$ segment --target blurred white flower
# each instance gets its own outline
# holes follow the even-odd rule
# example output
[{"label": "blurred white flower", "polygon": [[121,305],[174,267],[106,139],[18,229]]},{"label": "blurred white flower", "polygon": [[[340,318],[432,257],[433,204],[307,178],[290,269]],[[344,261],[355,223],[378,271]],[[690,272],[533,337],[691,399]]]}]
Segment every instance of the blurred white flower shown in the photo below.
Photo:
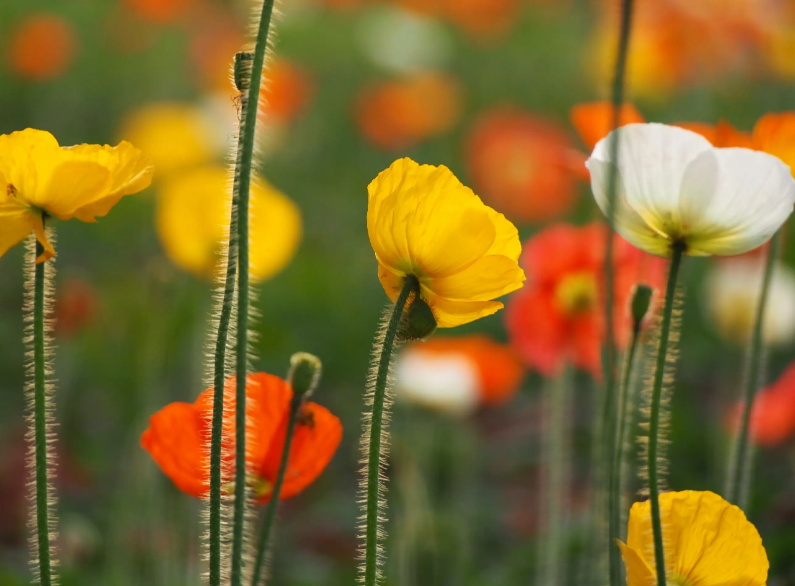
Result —
[{"label": "blurred white flower", "polygon": [[[732,259],[714,265],[705,280],[704,297],[709,316],[718,332],[725,338],[738,343],[746,343],[750,339],[755,320],[764,271],[764,263],[754,259]],[[763,326],[763,338],[765,343],[771,345],[784,344],[791,341],[795,335],[795,272],[780,264],[774,267],[768,298]]]},{"label": "blurred white flower", "polygon": [[368,58],[376,65],[386,70],[401,73],[414,73],[420,71],[439,68],[448,62],[453,50],[451,37],[446,28],[436,20],[406,11],[398,7],[385,7],[370,11],[362,20],[359,32],[360,45]]},{"label": "blurred white flower", "polygon": [[429,409],[451,415],[464,416],[475,410],[479,401],[479,376],[476,366],[464,355],[434,355],[415,348],[410,348],[401,353],[396,366],[396,376],[395,389],[398,400],[413,403]]},{"label": "blurred white flower", "polygon": [[[660,124],[633,124],[619,128],[620,146],[615,221],[615,230],[636,247],[660,256],[671,256],[673,244],[679,243],[685,246],[684,253],[697,256],[742,254],[765,243],[789,217],[795,202],[795,182],[787,165],[773,155],[741,148],[715,148],[702,136],[684,129]],[[609,143],[612,133],[597,144],[586,165],[590,171],[592,187],[598,206],[607,214],[608,201],[607,186],[611,161]]]}]

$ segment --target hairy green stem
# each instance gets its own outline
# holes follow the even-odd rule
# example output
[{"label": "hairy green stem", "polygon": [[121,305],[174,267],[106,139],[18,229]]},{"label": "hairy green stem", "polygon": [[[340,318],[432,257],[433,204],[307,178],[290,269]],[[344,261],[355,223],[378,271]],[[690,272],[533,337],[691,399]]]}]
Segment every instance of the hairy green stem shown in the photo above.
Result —
[{"label": "hairy green stem", "polygon": [[246,488],[246,390],[248,363],[249,271],[249,199],[260,88],[273,8],[274,0],[264,0],[251,67],[251,74],[247,97],[248,106],[243,114],[243,122],[239,145],[240,152],[239,157],[238,246],[238,304],[236,358],[236,415],[235,494],[232,543],[231,586],[240,586],[242,581]]},{"label": "hairy green stem", "polygon": [[738,433],[731,453],[725,488],[725,498],[730,502],[744,508],[751,476],[752,456],[752,447],[750,439],[750,423],[754,400],[760,384],[764,350],[763,329],[765,315],[774,266],[778,255],[779,243],[779,233],[776,233],[770,241],[751,339],[749,349],[747,369],[744,380],[743,406]]},{"label": "hairy green stem", "polygon": [[[47,426],[45,346],[45,275],[46,261],[35,265],[33,301],[34,416],[36,517],[38,545],[39,578],[41,586],[49,586],[53,585],[50,540],[50,529],[49,508]],[[44,247],[37,240],[36,245],[35,259],[44,253]]]},{"label": "hairy green stem", "polygon": [[251,586],[258,586],[261,580],[262,572],[277,511],[282,487],[288,464],[290,451],[298,417],[303,400],[301,395],[295,394],[291,400],[289,416],[284,447],[281,459],[280,466],[265,514],[257,550]]},{"label": "hairy green stem", "polygon": [[[608,479],[613,478],[611,444],[616,423],[613,419],[615,412],[615,357],[614,308],[614,276],[613,263],[615,211],[618,176],[619,140],[618,133],[613,133],[609,146],[611,160],[616,163],[609,168],[607,190],[607,214],[608,223],[606,239],[604,267],[604,281],[605,343],[603,353],[603,372],[605,388],[602,432],[603,436],[599,447],[606,470],[605,474]],[[612,97],[613,115],[612,126],[613,130],[619,129],[621,118],[621,109],[624,101],[626,68],[630,37],[633,8],[634,4],[633,0],[622,0],[620,29],[612,87]],[[609,555],[611,586],[621,586],[611,580],[616,571],[613,562],[613,556]],[[603,486],[600,482],[596,492],[604,491]],[[607,546],[611,551],[614,546],[610,541]]]},{"label": "hairy green stem", "polygon": [[610,576],[611,586],[620,586],[622,573],[621,571],[622,563],[620,551],[614,540],[621,538],[622,500],[622,469],[626,428],[628,393],[637,348],[640,322],[633,329],[625,358],[624,368],[618,389],[616,423],[616,429],[608,493]]},{"label": "hairy green stem", "polygon": [[381,466],[382,440],[384,421],[384,407],[390,368],[395,341],[407,301],[412,293],[419,296],[419,283],[415,276],[409,274],[395,304],[386,329],[378,361],[378,366],[373,393],[373,402],[371,414],[367,468],[366,507],[364,586],[375,586],[378,578],[379,518],[379,501],[381,494]]},{"label": "hairy green stem", "polygon": [[672,255],[669,272],[662,318],[650,406],[649,434],[648,445],[648,461],[649,499],[651,503],[651,512],[656,564],[657,586],[666,586],[666,576],[661,518],[659,503],[658,472],[657,460],[659,427],[661,402],[667,355],[667,350],[672,318],[678,274],[685,246],[677,242],[672,245]]},{"label": "hairy green stem", "polygon": [[[233,188],[230,217],[226,273],[215,347],[213,380],[214,388],[210,455],[209,540],[210,553],[209,568],[210,586],[221,586],[221,528],[222,438],[226,368],[226,356],[237,275],[238,249],[238,219],[239,185],[241,168],[240,159],[241,150],[238,150],[234,174]],[[242,132],[243,119],[247,109],[248,97],[245,92],[249,85],[249,71],[246,61],[249,54],[239,53],[235,57],[235,78],[238,89],[241,93],[241,117],[239,125]]]}]

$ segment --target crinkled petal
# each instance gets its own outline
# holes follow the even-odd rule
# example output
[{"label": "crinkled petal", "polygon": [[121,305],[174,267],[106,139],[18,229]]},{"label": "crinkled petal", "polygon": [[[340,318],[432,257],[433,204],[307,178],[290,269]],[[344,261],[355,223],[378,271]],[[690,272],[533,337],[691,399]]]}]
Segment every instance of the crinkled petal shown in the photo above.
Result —
[{"label": "crinkled petal", "polygon": [[0,174],[6,179],[0,189],[6,191],[12,184],[19,197],[28,203],[40,207],[44,207],[47,186],[51,171],[62,161],[61,152],[57,140],[48,132],[29,128],[6,135],[0,135]]},{"label": "crinkled petal", "polygon": [[107,191],[110,184],[110,173],[107,168],[96,162],[67,158],[55,167],[51,173],[40,199],[40,204],[46,211],[62,220],[67,220],[73,217],[77,209],[103,196]]},{"label": "crinkled petal", "polygon": [[518,266],[516,259],[512,259],[505,256],[489,255],[483,257],[461,272],[441,278],[432,279],[430,286],[438,296],[448,299],[466,301],[486,301],[491,300],[516,290],[520,288],[525,279],[523,270]]},{"label": "crinkled petal", "polygon": [[438,328],[449,328],[465,324],[495,313],[504,307],[501,302],[493,301],[466,301],[452,300],[437,296],[430,290],[421,285],[421,297],[429,304],[436,319]]},{"label": "crinkled petal", "polygon": [[681,229],[690,254],[736,255],[758,247],[768,240],[788,218],[795,203],[795,184],[788,166],[773,155],[741,148],[728,148],[704,151],[690,163],[682,179],[680,207]]},{"label": "crinkled petal", "polygon": [[[690,162],[703,152],[713,148],[708,140],[695,133],[681,128],[659,124],[631,124],[612,132],[597,144],[587,164],[591,170],[591,161],[611,162],[610,143],[613,132],[617,132],[620,140],[618,169],[623,182],[626,204],[636,212],[654,230],[665,232],[664,227],[668,225],[672,215],[678,212],[682,179]],[[603,194],[601,208],[606,211],[607,176],[595,179],[592,172],[592,186]]]}]

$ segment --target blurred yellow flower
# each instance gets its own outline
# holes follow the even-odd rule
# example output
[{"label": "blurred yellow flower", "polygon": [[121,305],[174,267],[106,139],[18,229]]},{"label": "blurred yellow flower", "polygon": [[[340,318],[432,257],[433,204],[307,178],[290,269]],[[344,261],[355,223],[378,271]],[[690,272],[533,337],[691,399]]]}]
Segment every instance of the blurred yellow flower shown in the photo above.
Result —
[{"label": "blurred yellow flower", "polygon": [[[182,268],[200,277],[211,278],[217,269],[218,253],[223,242],[227,241],[231,201],[231,185],[228,171],[223,166],[209,166],[177,174],[166,181],[159,192],[156,211],[157,231],[164,249],[173,262]],[[250,274],[252,281],[261,281],[279,272],[289,263],[296,251],[302,235],[302,221],[299,209],[293,201],[260,179],[252,184],[250,206]]]},{"label": "blurred yellow flower", "polygon": [[63,220],[76,218],[84,222],[95,222],[97,217],[105,216],[123,196],[139,192],[150,185],[153,171],[152,163],[141,151],[125,140],[115,147],[83,144],[70,147],[61,147],[50,132],[31,129],[0,135],[0,256],[34,231],[44,250],[36,262],[43,262],[54,256],[55,251],[45,235],[44,222],[48,215]]},{"label": "blurred yellow flower", "polygon": [[216,153],[213,129],[211,122],[207,120],[199,108],[190,104],[175,102],[171,103],[161,102],[146,105],[128,114],[121,124],[120,134],[130,140],[141,148],[152,158],[161,178],[177,170],[201,165],[211,162],[215,157]]},{"label": "blurred yellow flower", "polygon": [[[746,518],[742,510],[711,492],[684,491],[663,493],[659,498],[662,522],[667,581],[673,585],[725,586],[764,586],[770,565],[758,531]],[[627,586],[648,586],[656,584],[654,549],[649,501],[633,504],[630,513],[627,543],[619,542],[627,573]]]},{"label": "blurred yellow flower", "polygon": [[379,278],[389,298],[394,301],[398,298],[407,276],[413,274],[419,280],[421,297],[430,306],[439,327],[452,327],[464,324],[494,313],[503,307],[502,303],[492,300],[522,287],[525,276],[518,264],[521,248],[517,230],[509,220],[486,205],[444,166],[419,165],[407,157],[396,161],[370,183],[367,218],[368,234],[379,264]]}]

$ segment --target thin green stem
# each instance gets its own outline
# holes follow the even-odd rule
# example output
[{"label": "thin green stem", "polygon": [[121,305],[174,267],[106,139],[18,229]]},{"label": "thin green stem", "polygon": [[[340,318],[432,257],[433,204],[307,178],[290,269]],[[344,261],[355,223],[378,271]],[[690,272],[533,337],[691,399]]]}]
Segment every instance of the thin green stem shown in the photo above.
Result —
[{"label": "thin green stem", "polygon": [[[618,133],[613,132],[609,146],[611,160],[615,163],[609,168],[607,190],[607,214],[608,223],[605,249],[604,272],[604,284],[605,340],[603,352],[603,372],[605,388],[602,418],[602,440],[599,448],[605,468],[605,474],[608,479],[613,477],[611,445],[615,426],[613,418],[615,413],[615,357],[614,306],[614,272],[613,267],[614,227],[618,174],[619,142]],[[612,87],[612,97],[613,115],[612,126],[613,130],[619,129],[621,118],[621,108],[624,102],[626,67],[630,37],[633,8],[634,4],[633,0],[622,0],[620,28]],[[611,577],[615,574],[612,555],[609,555]],[[597,492],[603,492],[603,479],[599,484]],[[610,541],[607,546],[612,551],[613,545]],[[612,586],[618,586],[611,581]]]},{"label": "thin green stem", "polygon": [[[33,308],[34,389],[34,415],[36,513],[38,545],[39,579],[42,586],[49,586],[53,583],[51,562],[48,481],[48,460],[47,437],[45,343],[45,262],[35,264]],[[37,258],[45,252],[42,244],[37,241],[35,257]]]},{"label": "thin green stem", "polygon": [[259,94],[273,8],[274,0],[264,0],[251,67],[250,85],[248,89],[247,101],[250,105],[243,114],[243,124],[239,141],[239,163],[238,240],[238,299],[236,365],[236,427],[235,492],[232,544],[231,577],[231,586],[240,586],[242,582],[243,550],[243,539],[245,518],[246,482],[246,391],[248,363],[249,273],[249,200]]},{"label": "thin green stem", "polygon": [[419,283],[415,276],[409,274],[395,304],[387,326],[381,348],[373,393],[373,403],[371,412],[367,469],[366,507],[365,552],[364,586],[376,586],[378,573],[379,523],[379,502],[381,490],[381,467],[382,439],[384,423],[384,407],[390,368],[395,341],[406,304],[411,294],[419,295]]},{"label": "thin green stem", "polygon": [[[210,456],[209,545],[210,554],[209,565],[210,586],[221,586],[221,528],[222,438],[226,368],[226,356],[237,275],[238,251],[238,221],[239,185],[241,168],[239,151],[235,167],[230,217],[226,273],[214,355],[213,375],[214,389]],[[236,82],[241,93],[241,114],[240,127],[242,131],[243,118],[247,109],[248,97],[244,92],[248,87],[249,82],[248,69],[245,62],[247,55],[239,52],[235,57]]]},{"label": "thin green stem", "polygon": [[261,580],[262,572],[277,511],[282,487],[287,468],[292,441],[302,401],[302,396],[294,395],[291,402],[285,442],[279,469],[267,509],[266,509],[259,541],[257,551],[251,586],[258,586]]},{"label": "thin green stem", "polygon": [[649,434],[648,443],[648,455],[649,499],[651,503],[651,512],[656,562],[657,586],[666,586],[666,576],[664,556],[662,528],[659,501],[657,456],[661,401],[667,357],[667,350],[672,318],[678,274],[685,247],[682,243],[674,243],[672,249],[672,255],[669,272],[662,318],[650,406]]},{"label": "thin green stem", "polygon": [[763,326],[775,262],[778,256],[779,242],[779,233],[776,233],[770,241],[752,335],[750,343],[746,375],[744,381],[743,404],[739,430],[733,447],[726,478],[725,499],[743,508],[750,481],[752,461],[750,434],[750,423],[754,400],[760,384],[761,372],[764,360]]},{"label": "thin green stem", "polygon": [[609,530],[610,574],[611,586],[620,586],[622,574],[621,570],[622,562],[619,548],[614,541],[621,538],[622,500],[622,460],[624,452],[628,398],[628,393],[638,342],[639,322],[633,330],[625,358],[624,368],[618,389],[616,423],[616,429],[608,494]]}]

